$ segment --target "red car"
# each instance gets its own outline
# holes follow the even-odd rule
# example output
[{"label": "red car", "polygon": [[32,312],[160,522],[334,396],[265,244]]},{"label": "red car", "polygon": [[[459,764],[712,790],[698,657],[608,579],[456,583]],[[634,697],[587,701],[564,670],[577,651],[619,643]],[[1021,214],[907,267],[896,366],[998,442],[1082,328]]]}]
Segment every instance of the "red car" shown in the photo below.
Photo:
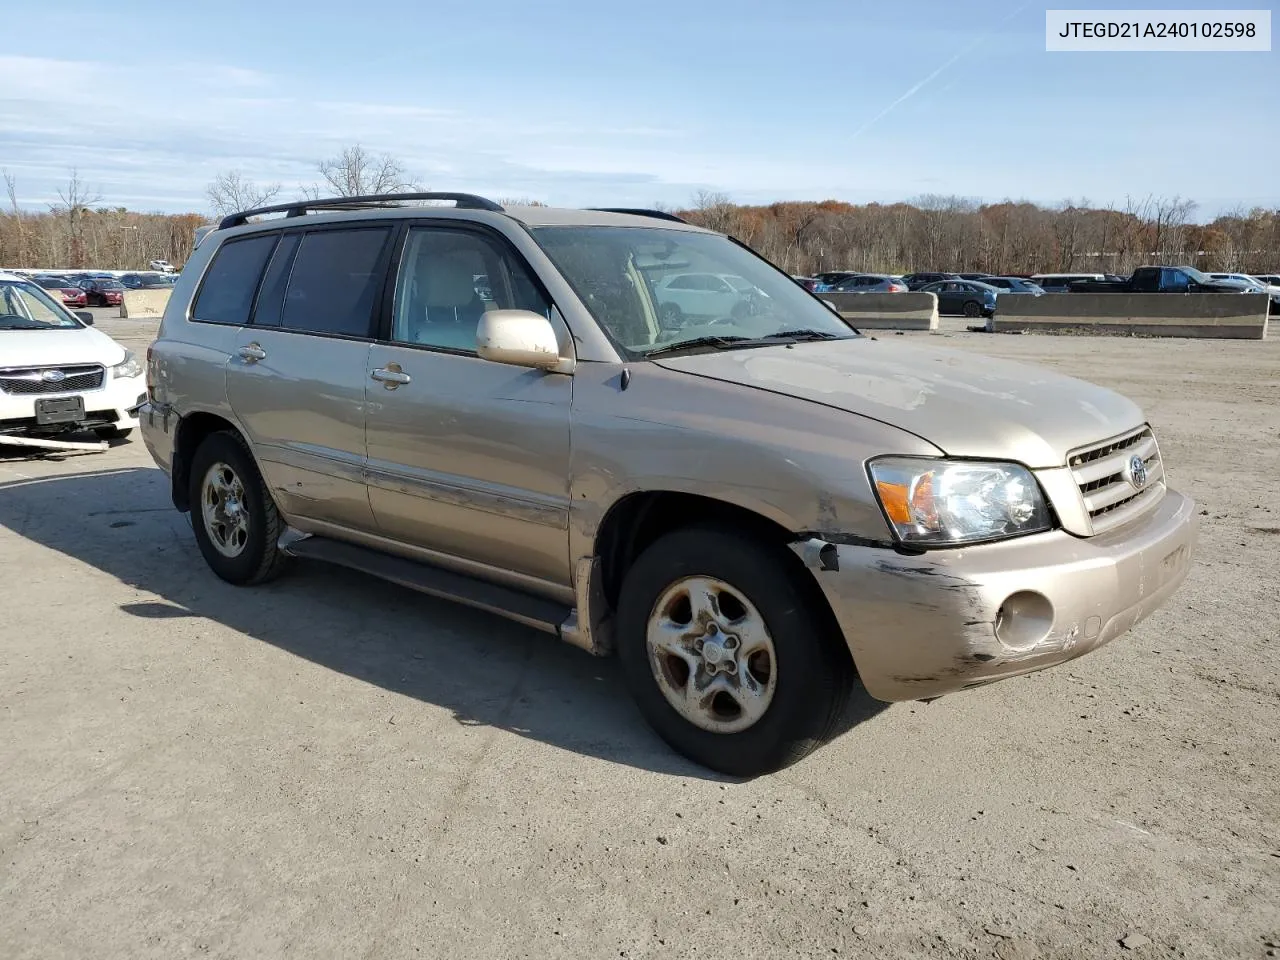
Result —
[{"label": "red car", "polygon": [[113,279],[96,278],[84,281],[81,286],[89,306],[120,306],[125,287],[120,281]]},{"label": "red car", "polygon": [[42,276],[33,278],[35,283],[46,290],[57,291],[63,304],[69,308],[82,308],[88,305],[87,297],[85,291],[68,279],[55,276]]}]

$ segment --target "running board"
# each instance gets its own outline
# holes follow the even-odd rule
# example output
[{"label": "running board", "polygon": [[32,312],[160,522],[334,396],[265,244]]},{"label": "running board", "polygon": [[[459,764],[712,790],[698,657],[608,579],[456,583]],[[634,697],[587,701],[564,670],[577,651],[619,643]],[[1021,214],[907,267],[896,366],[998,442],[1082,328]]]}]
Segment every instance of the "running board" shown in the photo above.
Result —
[{"label": "running board", "polygon": [[423,593],[481,609],[557,636],[561,635],[561,626],[573,618],[574,608],[518,590],[485,581],[436,566],[388,554],[350,543],[315,535],[293,539],[282,538],[281,549],[290,556],[318,560],[363,572]]}]

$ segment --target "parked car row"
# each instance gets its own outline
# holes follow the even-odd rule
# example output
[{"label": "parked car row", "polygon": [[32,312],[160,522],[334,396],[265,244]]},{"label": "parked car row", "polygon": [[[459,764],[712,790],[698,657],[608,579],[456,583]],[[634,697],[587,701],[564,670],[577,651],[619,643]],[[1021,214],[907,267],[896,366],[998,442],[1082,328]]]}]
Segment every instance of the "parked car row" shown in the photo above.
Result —
[{"label": "parked car row", "polygon": [[1033,294],[1072,292],[1204,292],[1225,293],[1260,292],[1270,295],[1275,310],[1280,311],[1280,274],[1252,275],[1240,273],[1204,273],[1191,267],[1160,267],[1140,267],[1129,277],[1106,273],[1043,273],[1026,276],[995,276],[981,273],[917,272],[903,275],[867,273],[852,271],[828,271],[809,277],[793,277],[797,282],[812,293],[845,292],[862,293],[931,292],[939,295],[939,313],[975,317],[992,315],[999,292],[1008,292]]},{"label": "parked car row", "polygon": [[1022,277],[1000,277],[977,273],[967,274],[920,272],[902,276],[848,271],[831,271],[808,277],[795,277],[796,281],[812,293],[901,293],[911,291],[931,292],[938,296],[939,313],[947,315],[961,315],[973,318],[994,315],[998,294],[1005,291],[1038,295],[1044,292],[1035,282]]},{"label": "parked car row", "polygon": [[107,307],[120,305],[125,289],[170,289],[174,281],[173,276],[156,273],[129,273],[118,276],[103,272],[66,274],[36,274],[29,279],[45,290],[56,291],[64,305],[73,308],[93,306]]}]

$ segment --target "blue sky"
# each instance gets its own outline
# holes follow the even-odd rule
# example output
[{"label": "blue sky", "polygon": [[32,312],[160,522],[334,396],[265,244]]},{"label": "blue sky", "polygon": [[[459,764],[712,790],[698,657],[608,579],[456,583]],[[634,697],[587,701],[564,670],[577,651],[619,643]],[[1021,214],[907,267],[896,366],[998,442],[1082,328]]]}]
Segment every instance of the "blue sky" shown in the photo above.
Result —
[{"label": "blue sky", "polygon": [[366,6],[323,0],[297,6],[240,0],[185,4],[124,0],[111,5],[43,0],[6,11],[6,52],[0,55],[0,165],[16,178],[21,202],[34,208],[53,201],[71,166],[104,203],[146,210],[205,210],[204,188],[218,172],[235,168],[257,181],[284,183],[287,196],[317,179],[316,162],[352,142],[395,155],[426,186],[572,205],[682,204],[700,189],[723,191],[739,202],[836,198],[852,202],[893,201],[930,193],[1054,203],[1085,198],[1099,205],[1151,194],[1194,198],[1201,218],[1237,205],[1280,206],[1280,54],[1052,54],[1044,52],[1045,6],[1014,1],[917,2],[649,0],[645,3],[383,0]]}]

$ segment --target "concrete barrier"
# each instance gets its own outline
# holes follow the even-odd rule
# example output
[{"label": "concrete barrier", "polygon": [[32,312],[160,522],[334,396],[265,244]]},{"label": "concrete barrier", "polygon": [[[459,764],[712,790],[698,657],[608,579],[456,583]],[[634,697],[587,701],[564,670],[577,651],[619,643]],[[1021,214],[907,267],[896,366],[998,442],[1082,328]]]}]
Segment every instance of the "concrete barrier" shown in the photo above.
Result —
[{"label": "concrete barrier", "polygon": [[158,318],[162,317],[172,291],[168,289],[127,289],[123,295],[119,314],[121,318]]},{"label": "concrete barrier", "polygon": [[986,327],[993,332],[1029,331],[1033,332],[1126,333],[1153,336],[1200,338],[1262,339],[1266,336],[1269,299],[1266,294],[1048,293],[1038,297],[1028,294],[1000,293],[996,313]]},{"label": "concrete barrier", "polygon": [[842,317],[860,329],[937,330],[939,321],[936,295],[928,292],[890,293],[841,293],[829,292],[816,295],[833,305]]}]

